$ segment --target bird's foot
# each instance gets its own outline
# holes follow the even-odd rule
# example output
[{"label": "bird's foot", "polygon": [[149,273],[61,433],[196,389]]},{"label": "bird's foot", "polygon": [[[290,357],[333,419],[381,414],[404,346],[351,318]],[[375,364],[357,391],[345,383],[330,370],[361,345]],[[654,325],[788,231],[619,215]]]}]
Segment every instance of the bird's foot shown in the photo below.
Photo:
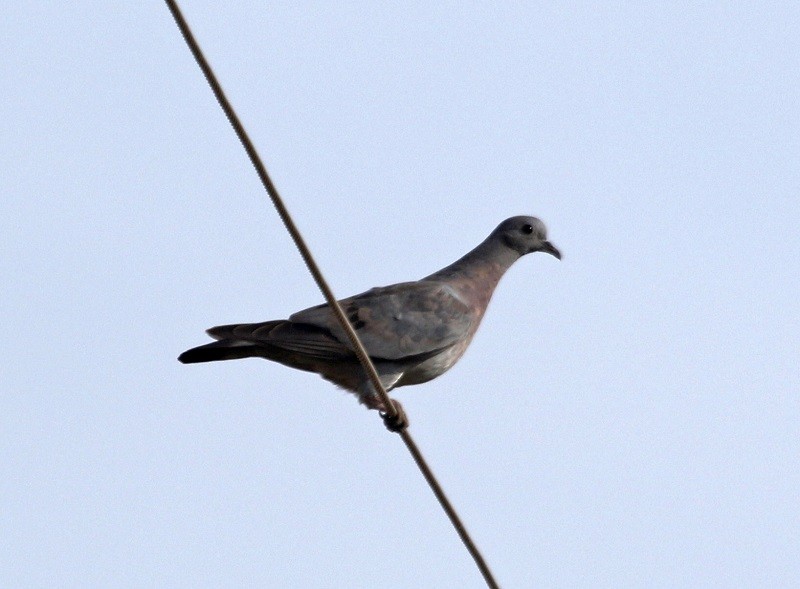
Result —
[{"label": "bird's foot", "polygon": [[378,395],[370,391],[371,394],[359,394],[359,401],[370,409],[377,410],[382,418],[388,430],[394,433],[398,433],[409,426],[409,420],[400,402],[394,399],[389,399],[394,409],[394,412],[389,411]]},{"label": "bird's foot", "polygon": [[409,424],[409,421],[405,412],[401,404],[397,400],[391,399],[390,400],[395,410],[395,414],[393,415],[384,410],[380,410],[379,413],[383,420],[386,427],[390,432],[397,433],[408,428]]}]

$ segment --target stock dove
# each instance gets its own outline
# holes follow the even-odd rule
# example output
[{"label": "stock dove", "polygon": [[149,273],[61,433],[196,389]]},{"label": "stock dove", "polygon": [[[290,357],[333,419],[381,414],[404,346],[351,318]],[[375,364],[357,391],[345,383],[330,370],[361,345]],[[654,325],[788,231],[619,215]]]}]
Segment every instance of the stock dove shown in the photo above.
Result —
[{"label": "stock dove", "polygon": [[[462,356],[477,330],[497,283],[508,268],[523,255],[541,251],[561,259],[560,251],[547,240],[546,228],[542,221],[534,217],[518,216],[503,221],[480,245],[452,264],[418,281],[379,287],[340,301],[341,305],[373,362],[386,390],[426,382],[446,372]],[[266,358],[300,370],[318,373],[325,379],[358,395],[361,402],[371,409],[386,410],[357,359],[346,335],[327,303],[292,314],[289,319],[257,323],[224,325],[208,329],[207,333],[217,341],[188,350],[178,357],[183,364],[254,357]]]}]

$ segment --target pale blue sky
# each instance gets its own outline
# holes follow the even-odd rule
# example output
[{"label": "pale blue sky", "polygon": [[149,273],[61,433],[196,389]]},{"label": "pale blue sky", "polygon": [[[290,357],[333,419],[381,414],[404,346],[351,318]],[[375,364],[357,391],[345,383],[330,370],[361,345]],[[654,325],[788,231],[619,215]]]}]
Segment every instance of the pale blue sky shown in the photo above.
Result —
[{"label": "pale blue sky", "polygon": [[[185,2],[181,5],[336,293],[345,296],[374,286],[422,277],[461,256],[509,215],[541,216],[565,258],[526,256],[503,279],[473,345],[458,366],[437,381],[396,391],[411,416],[413,433],[503,587],[791,587],[800,579],[800,375],[798,321],[800,314],[800,7],[790,2],[592,4],[350,3]],[[257,360],[184,366],[175,359],[182,350],[206,342],[203,329],[221,323],[279,318],[322,300],[163,4],[156,2],[9,3],[0,25],[2,215],[0,219],[0,308],[6,331],[0,347],[0,584],[11,587],[482,587],[481,578],[401,443],[350,396],[315,376]]]}]

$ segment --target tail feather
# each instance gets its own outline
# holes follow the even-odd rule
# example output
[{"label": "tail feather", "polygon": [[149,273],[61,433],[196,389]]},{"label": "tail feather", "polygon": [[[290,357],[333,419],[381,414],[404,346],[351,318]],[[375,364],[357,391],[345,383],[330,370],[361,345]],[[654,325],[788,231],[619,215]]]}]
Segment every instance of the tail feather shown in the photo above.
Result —
[{"label": "tail feather", "polygon": [[259,347],[250,343],[233,340],[220,340],[185,351],[178,358],[179,361],[185,364],[246,358],[259,355],[257,351]]},{"label": "tail feather", "polygon": [[217,340],[234,340],[239,339],[246,340],[266,338],[273,329],[290,322],[283,320],[274,320],[260,323],[232,324],[216,326],[205,330],[208,335]]},{"label": "tail feather", "polygon": [[327,330],[318,326],[299,324],[285,320],[278,320],[259,323],[223,325],[209,328],[206,332],[217,341],[188,350],[179,356],[178,360],[183,363],[197,363],[255,357],[261,357],[302,370],[321,373],[329,363],[355,360],[355,356],[348,346],[339,341]]}]

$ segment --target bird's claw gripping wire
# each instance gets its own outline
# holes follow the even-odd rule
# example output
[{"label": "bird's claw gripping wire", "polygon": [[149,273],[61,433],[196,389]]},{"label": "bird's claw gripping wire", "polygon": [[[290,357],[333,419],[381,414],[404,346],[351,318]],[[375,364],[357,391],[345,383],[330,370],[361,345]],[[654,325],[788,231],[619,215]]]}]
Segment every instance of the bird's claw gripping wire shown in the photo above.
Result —
[{"label": "bird's claw gripping wire", "polygon": [[408,428],[409,424],[409,421],[405,412],[398,400],[390,399],[395,411],[394,415],[386,411],[380,411],[379,413],[382,418],[387,429],[391,432],[398,433]]}]

